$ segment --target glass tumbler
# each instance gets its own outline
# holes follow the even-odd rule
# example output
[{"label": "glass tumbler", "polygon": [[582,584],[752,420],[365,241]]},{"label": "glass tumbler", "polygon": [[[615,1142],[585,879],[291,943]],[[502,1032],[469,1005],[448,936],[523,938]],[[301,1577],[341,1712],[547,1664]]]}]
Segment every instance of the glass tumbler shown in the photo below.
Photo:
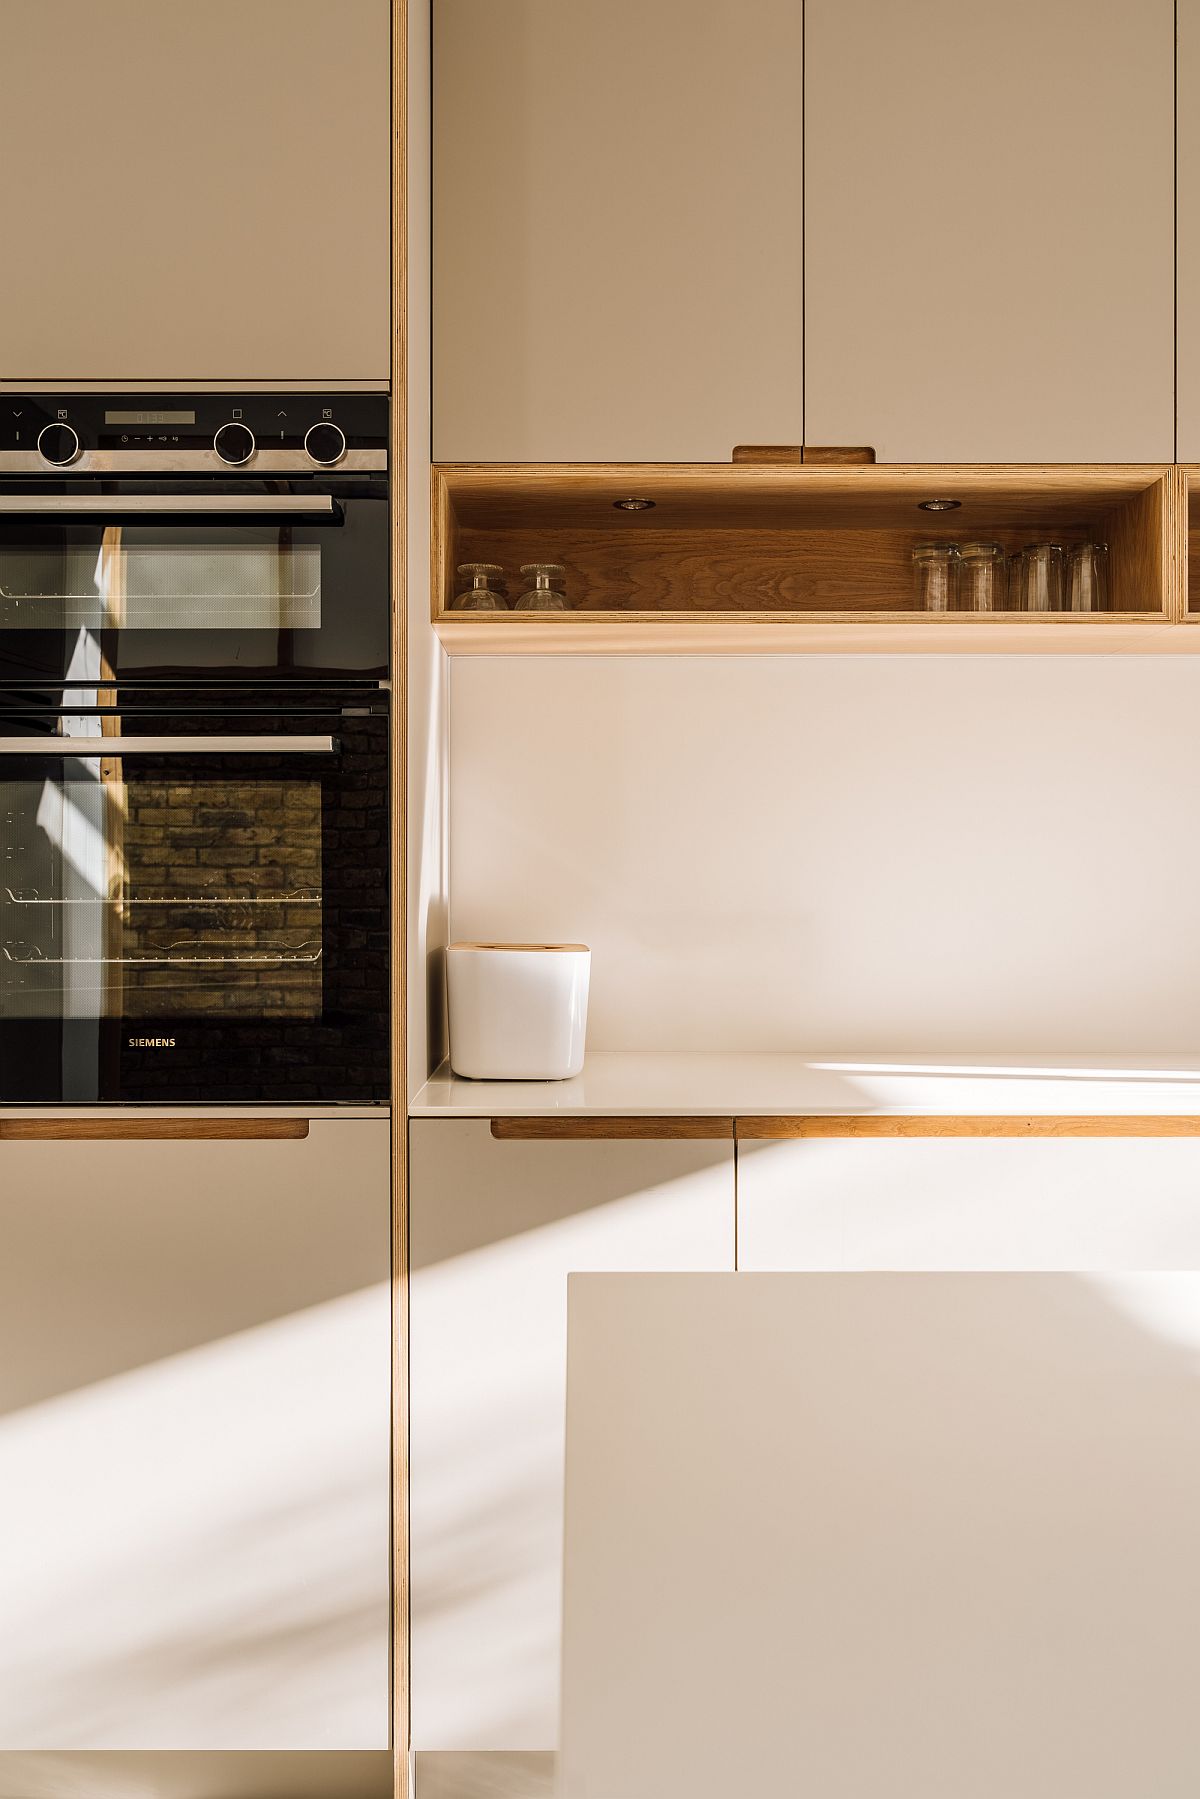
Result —
[{"label": "glass tumbler", "polygon": [[944,612],[955,609],[958,601],[959,557],[957,545],[946,542],[918,543],[913,550],[914,606],[923,611]]},{"label": "glass tumbler", "polygon": [[543,563],[521,565],[520,572],[523,577],[533,577],[534,584],[521,595],[516,604],[515,610],[519,612],[536,611],[565,611],[568,604],[563,593],[552,586],[553,581],[565,576],[566,571],[563,565]]},{"label": "glass tumbler", "polygon": [[483,563],[467,563],[458,566],[457,575],[470,578],[471,585],[457,594],[452,603],[452,609],[482,612],[495,612],[508,610],[507,600],[498,589],[498,578],[504,574],[501,566]]},{"label": "glass tumbler", "polygon": [[1019,596],[1016,603],[1020,610],[1036,613],[1059,612],[1064,609],[1065,581],[1065,560],[1063,546],[1054,542],[1027,545],[1021,556]]},{"label": "glass tumbler", "polygon": [[990,612],[1004,609],[1006,603],[1008,565],[1003,545],[992,542],[965,542],[959,548],[960,566],[958,604],[960,610],[975,612]]},{"label": "glass tumbler", "polygon": [[1068,553],[1067,570],[1067,609],[1073,612],[1096,612],[1109,610],[1108,552],[1105,544],[1088,542],[1072,545]]}]

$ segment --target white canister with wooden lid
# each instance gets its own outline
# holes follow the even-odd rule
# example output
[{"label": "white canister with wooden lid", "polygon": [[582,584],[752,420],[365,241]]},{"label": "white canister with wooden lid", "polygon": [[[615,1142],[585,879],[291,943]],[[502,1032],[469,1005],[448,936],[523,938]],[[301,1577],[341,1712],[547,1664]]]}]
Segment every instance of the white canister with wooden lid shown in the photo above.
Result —
[{"label": "white canister with wooden lid", "polygon": [[510,1080],[554,1080],[575,1077],[583,1068],[590,970],[590,950],[583,944],[452,943],[446,952],[451,1069],[456,1075],[477,1079]]}]

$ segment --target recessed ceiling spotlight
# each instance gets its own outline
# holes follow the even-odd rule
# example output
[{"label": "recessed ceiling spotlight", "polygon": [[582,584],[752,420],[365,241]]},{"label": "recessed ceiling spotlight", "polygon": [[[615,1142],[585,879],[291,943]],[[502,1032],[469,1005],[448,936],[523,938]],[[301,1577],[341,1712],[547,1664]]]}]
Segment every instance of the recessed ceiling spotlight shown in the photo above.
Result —
[{"label": "recessed ceiling spotlight", "polygon": [[951,498],[933,498],[918,503],[919,509],[931,512],[942,512],[956,509],[961,506],[961,501]]},{"label": "recessed ceiling spotlight", "polygon": [[656,504],[654,500],[643,497],[630,496],[613,501],[614,508],[630,512],[638,512],[654,508]]}]

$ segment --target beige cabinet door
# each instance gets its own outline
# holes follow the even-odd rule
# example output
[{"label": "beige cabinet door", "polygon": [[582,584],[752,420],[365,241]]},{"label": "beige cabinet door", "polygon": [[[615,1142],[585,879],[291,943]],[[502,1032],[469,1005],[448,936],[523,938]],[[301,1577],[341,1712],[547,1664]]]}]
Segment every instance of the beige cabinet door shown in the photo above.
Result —
[{"label": "beige cabinet door", "polygon": [[0,379],[7,383],[316,381],[386,379],[389,372],[390,0],[202,0],[195,5],[148,0],[60,0],[45,6],[8,1],[3,10],[4,103],[0,110],[0,237],[6,245]]},{"label": "beige cabinet door", "polygon": [[389,1740],[390,1307],[389,1126],[385,1120],[313,1121],[306,1141],[0,1142],[0,1716],[0,1751],[385,1750]]},{"label": "beige cabinet door", "polygon": [[436,460],[727,461],[737,443],[800,443],[802,426],[802,0],[466,0],[434,0],[434,452]]},{"label": "beige cabinet door", "polygon": [[823,1799],[1013,1799],[1192,1799],[1200,1766],[1200,1712],[1195,1701],[1195,1615],[1200,1586],[1200,1274],[777,1274],[574,1278],[570,1293],[563,1736],[558,1799],[729,1799],[733,1796],[821,1795]]},{"label": "beige cabinet door", "polygon": [[1188,1270],[1200,1267],[1200,1144],[1189,1140],[1154,1139],[1036,1140],[900,1139],[863,1140],[741,1142],[738,1153],[739,1269],[749,1271],[1038,1271]]},{"label": "beige cabinet door", "polygon": [[871,443],[885,461],[1160,461],[1173,456],[1173,0],[1009,0],[909,0],[905,5],[806,0],[806,437],[810,443]]},{"label": "beige cabinet door", "polygon": [[487,1121],[415,1121],[410,1126],[410,1283],[412,1741],[422,1751],[552,1751],[558,1739],[567,1279],[574,1270],[733,1270],[734,1233],[733,1144],[679,1141],[497,1142]]},{"label": "beige cabinet door", "polygon": [[1177,459],[1186,462],[1200,461],[1200,120],[1195,102],[1200,76],[1200,0],[1178,0],[1177,8],[1177,304]]}]

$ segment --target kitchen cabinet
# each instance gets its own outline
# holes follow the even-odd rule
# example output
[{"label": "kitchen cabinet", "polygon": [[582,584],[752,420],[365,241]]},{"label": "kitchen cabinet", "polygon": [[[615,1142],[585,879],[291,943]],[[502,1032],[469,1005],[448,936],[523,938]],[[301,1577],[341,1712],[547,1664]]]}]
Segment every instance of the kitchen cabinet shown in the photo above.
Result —
[{"label": "kitchen cabinet", "polygon": [[390,1299],[389,1124],[384,1120],[312,1120],[307,1137],[279,1140],[0,1141],[0,1616],[0,1750],[384,1750],[389,1742],[390,1624]]},{"label": "kitchen cabinet", "polygon": [[802,432],[802,4],[795,0],[565,0],[434,0],[434,456],[441,461],[728,461],[735,444],[799,444]]},{"label": "kitchen cabinet", "polygon": [[[808,443],[871,444],[887,462],[1168,461],[1173,458],[1174,12],[1172,0],[1118,0],[1099,9],[1085,0],[1016,0],[1000,9],[984,0],[915,0],[903,6],[852,7],[839,0],[805,0],[805,433]],[[1196,55],[1195,0],[1181,10],[1181,54]],[[1198,135],[1181,111],[1183,175]],[[1181,300],[1185,293],[1192,261],[1181,252]]]},{"label": "kitchen cabinet", "polygon": [[1182,462],[1200,462],[1200,121],[1194,101],[1200,79],[1200,0],[1177,0],[1177,91],[1176,112],[1177,150],[1177,458]]},{"label": "kitchen cabinet", "polygon": [[252,0],[207,0],[191,6],[151,0],[59,0],[52,6],[9,4],[3,26],[5,98],[0,114],[0,231],[7,246],[0,379],[7,383],[280,383],[387,380],[390,363],[390,0]]},{"label": "kitchen cabinet", "polygon": [[1200,1760],[1200,1726],[1194,1689],[1196,1591],[1200,1583],[1200,1434],[1196,1427],[1197,1273],[1149,1273],[1114,1276],[1055,1273],[661,1276],[582,1275],[571,1285],[561,1795],[710,1799],[791,1793],[874,1799],[882,1795],[1025,1799],[1192,1799]]},{"label": "kitchen cabinet", "polygon": [[752,1271],[929,1270],[1185,1270],[1200,1266],[1200,1141],[1185,1138],[997,1139],[890,1138],[739,1142],[739,1269]]},{"label": "kitchen cabinet", "polygon": [[734,1193],[732,1141],[496,1141],[486,1119],[410,1124],[410,1494],[413,1747],[421,1751],[551,1751],[558,1736],[567,1283],[574,1270],[731,1270],[734,1265]]}]

